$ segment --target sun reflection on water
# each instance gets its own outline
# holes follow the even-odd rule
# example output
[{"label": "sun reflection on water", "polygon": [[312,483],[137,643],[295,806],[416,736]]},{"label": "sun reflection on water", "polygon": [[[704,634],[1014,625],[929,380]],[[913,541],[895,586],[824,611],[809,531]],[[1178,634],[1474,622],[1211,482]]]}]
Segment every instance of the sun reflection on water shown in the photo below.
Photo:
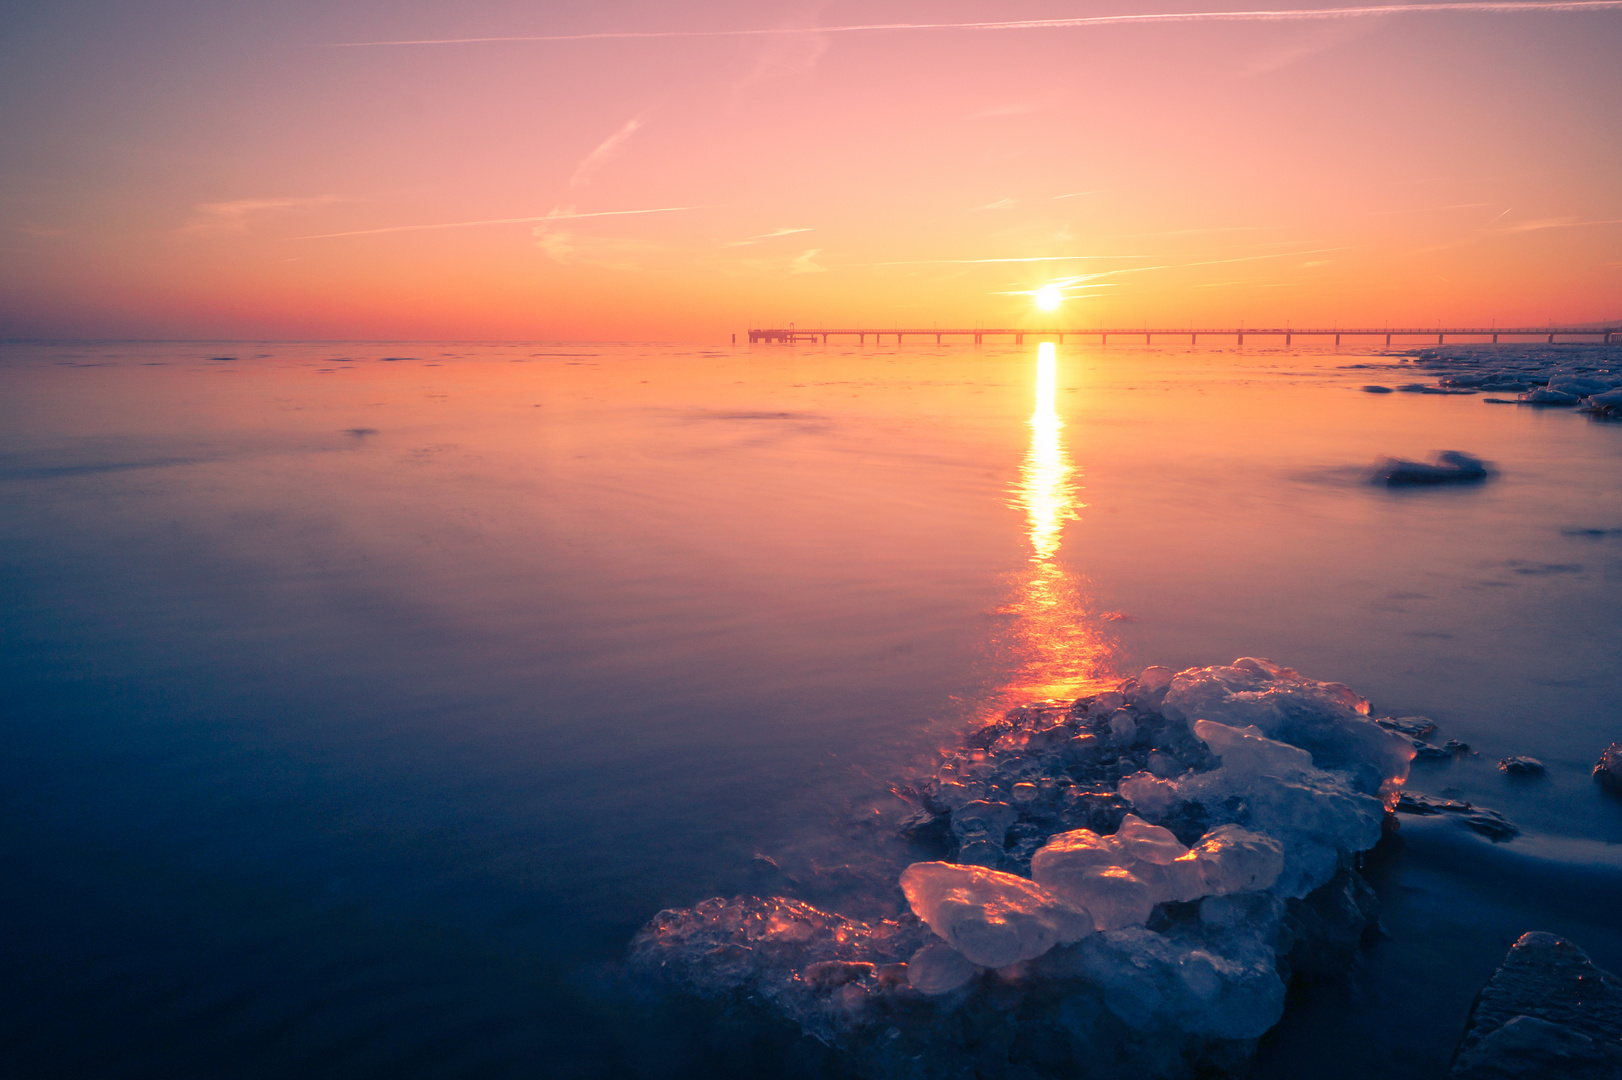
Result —
[{"label": "sun reflection on water", "polygon": [[1048,698],[1071,698],[1114,682],[1110,669],[1112,648],[1099,629],[1081,578],[1063,567],[1057,559],[1065,527],[1086,504],[1078,499],[1075,467],[1063,440],[1064,423],[1056,408],[1058,363],[1054,344],[1041,343],[1036,361],[1034,409],[1029,419],[1030,441],[1013,493],[1012,506],[1024,511],[1031,550],[1029,567],[1017,577],[1016,593],[1000,613],[1012,617],[1007,637],[1017,666],[995,697],[998,708]]}]

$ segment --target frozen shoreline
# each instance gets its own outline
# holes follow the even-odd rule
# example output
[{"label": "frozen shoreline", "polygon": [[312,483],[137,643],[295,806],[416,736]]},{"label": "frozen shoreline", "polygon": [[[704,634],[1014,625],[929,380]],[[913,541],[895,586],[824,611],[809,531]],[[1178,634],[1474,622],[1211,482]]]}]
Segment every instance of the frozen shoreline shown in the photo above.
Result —
[{"label": "frozen shoreline", "polygon": [[1298,972],[1326,977],[1345,970],[1377,911],[1373,891],[1358,873],[1359,855],[1375,846],[1415,751],[1411,739],[1368,719],[1368,703],[1343,685],[1316,682],[1264,661],[1242,659],[1231,666],[1183,671],[1153,668],[1114,691],[1076,701],[1023,706],[945,753],[937,771],[905,792],[919,810],[904,826],[920,857],[901,877],[906,899],[891,918],[858,922],[784,897],[716,899],[656,916],[632,943],[632,966],[698,997],[761,1003],[823,1041],[847,1051],[859,1075],[930,1078],[1006,1069],[1035,1043],[1048,1043],[1036,1075],[1181,1076],[1240,1070],[1284,1010],[1286,986]]}]

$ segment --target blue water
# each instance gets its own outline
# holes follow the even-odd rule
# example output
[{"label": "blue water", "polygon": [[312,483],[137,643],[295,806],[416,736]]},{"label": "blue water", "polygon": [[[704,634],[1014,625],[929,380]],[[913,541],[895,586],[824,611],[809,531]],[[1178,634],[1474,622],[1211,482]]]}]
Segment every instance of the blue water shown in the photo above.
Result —
[{"label": "blue water", "polygon": [[[1000,699],[1027,666],[1016,599],[1032,543],[1015,491],[1029,446],[1035,349],[396,344],[3,346],[0,356],[0,670],[5,752],[1,757],[0,1074],[22,1077],[417,1077],[821,1075],[835,1063],[791,1034],[640,992],[617,965],[629,935],[659,908],[752,888],[756,852],[802,869],[814,902],[841,903],[838,867],[879,844],[888,784]],[[1622,932],[1613,926],[1622,811],[1587,775],[1601,747],[1622,733],[1622,530],[1622,457],[1622,426],[1459,398],[1359,394],[1377,356],[1069,346],[1059,349],[1057,402],[1078,496],[1056,557],[1080,590],[1073,618],[1114,670],[1215,663],[1257,654],[1357,688],[1386,713],[1429,715],[1479,756],[1417,771],[1410,786],[1502,809],[1528,836],[1501,846],[1420,826],[1378,874],[1387,931],[1344,985],[1306,988],[1262,1051],[1258,1074],[1434,1076],[1447,1059],[1472,996],[1515,935],[1533,928],[1569,933],[1605,967],[1622,968]],[[1496,462],[1500,475],[1475,489],[1391,493],[1359,479],[1375,456],[1462,449]],[[1543,759],[1549,778],[1515,784],[1494,763],[1517,752]]]}]

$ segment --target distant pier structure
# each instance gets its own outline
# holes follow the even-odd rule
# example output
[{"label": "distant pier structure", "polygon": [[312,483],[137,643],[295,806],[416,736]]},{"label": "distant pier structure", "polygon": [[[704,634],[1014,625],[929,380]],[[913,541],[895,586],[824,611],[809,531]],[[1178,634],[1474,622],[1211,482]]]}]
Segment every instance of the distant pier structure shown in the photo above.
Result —
[{"label": "distant pier structure", "polygon": [[1187,338],[1192,345],[1202,338],[1233,338],[1242,345],[1247,337],[1283,338],[1285,345],[1293,343],[1293,337],[1332,338],[1337,346],[1346,338],[1383,338],[1388,347],[1395,338],[1433,338],[1440,345],[1449,337],[1489,338],[1493,341],[1540,339],[1552,344],[1558,340],[1612,343],[1622,341],[1622,325],[1607,328],[1581,327],[1482,328],[1478,327],[1286,328],[1178,328],[1128,327],[1051,329],[1017,328],[764,328],[748,330],[749,344],[827,343],[831,337],[854,338],[863,345],[870,336],[876,344],[892,338],[898,345],[907,338],[932,340],[941,345],[948,338],[972,338],[973,344],[982,344],[986,338],[1011,339],[1014,344],[1023,344],[1027,337],[1064,342],[1066,338],[1095,339],[1106,345],[1111,337],[1143,340]]}]

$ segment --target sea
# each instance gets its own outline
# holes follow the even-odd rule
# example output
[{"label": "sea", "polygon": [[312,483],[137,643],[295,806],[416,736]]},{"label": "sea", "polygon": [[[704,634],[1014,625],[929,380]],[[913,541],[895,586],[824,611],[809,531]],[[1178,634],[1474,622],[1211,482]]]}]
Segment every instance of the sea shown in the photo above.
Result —
[{"label": "sea", "polygon": [[[1622,971],[1622,804],[1591,779],[1595,758],[1622,735],[1622,427],[1567,410],[1484,405],[1482,396],[1364,392],[1425,379],[1398,351],[1074,341],[1015,344],[91,343],[0,346],[0,1075],[31,1078],[757,1078],[843,1075],[839,1055],[768,1019],[670,995],[624,965],[627,942],[657,911],[792,878],[815,903],[870,911],[900,897],[840,895],[841,868],[862,864],[903,806],[894,792],[967,729],[1028,700],[1076,697],[1156,663],[1179,669],[1257,656],[1354,688],[1382,715],[1427,717],[1467,750],[1414,766],[1408,790],[1499,810],[1521,833],[1500,843],[1449,823],[1407,818],[1371,875],[1383,904],[1380,923],[1345,977],[1299,986],[1256,1057],[1257,1078],[1443,1075],[1476,992],[1521,932],[1555,931]],[[1491,463],[1479,484],[1397,489],[1369,482],[1376,461],[1460,450]],[[1513,777],[1498,768],[1512,754],[1540,759],[1545,776]]]}]

